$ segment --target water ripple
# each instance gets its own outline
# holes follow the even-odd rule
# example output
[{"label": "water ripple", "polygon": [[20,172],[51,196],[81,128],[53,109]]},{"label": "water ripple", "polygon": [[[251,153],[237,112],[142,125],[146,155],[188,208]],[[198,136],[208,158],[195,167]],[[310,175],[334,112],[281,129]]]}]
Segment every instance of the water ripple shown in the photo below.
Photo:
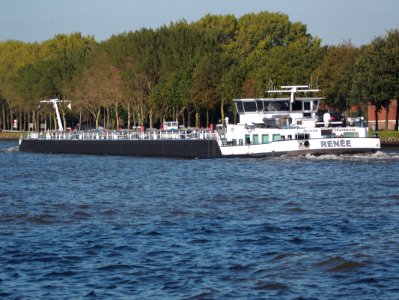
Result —
[{"label": "water ripple", "polygon": [[371,155],[246,159],[186,160],[31,154],[13,151],[13,142],[0,142],[1,165],[0,201],[0,298],[5,299],[147,299],[225,299],[321,299],[325,298],[394,299],[398,296],[399,242],[399,189],[397,183],[397,171],[399,167],[399,150],[391,149]]}]

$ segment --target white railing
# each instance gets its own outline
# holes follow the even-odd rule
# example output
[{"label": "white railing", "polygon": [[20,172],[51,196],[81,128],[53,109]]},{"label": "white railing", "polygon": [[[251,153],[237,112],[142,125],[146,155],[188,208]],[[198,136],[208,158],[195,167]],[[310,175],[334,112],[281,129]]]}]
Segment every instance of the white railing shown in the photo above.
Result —
[{"label": "white railing", "polygon": [[166,130],[153,130],[151,129],[146,131],[134,130],[102,130],[80,131],[61,132],[55,131],[49,131],[37,133],[38,132],[33,132],[27,135],[24,139],[56,140],[172,140],[195,139],[207,140],[216,139],[216,134],[211,132],[209,129],[199,129],[170,131]]}]

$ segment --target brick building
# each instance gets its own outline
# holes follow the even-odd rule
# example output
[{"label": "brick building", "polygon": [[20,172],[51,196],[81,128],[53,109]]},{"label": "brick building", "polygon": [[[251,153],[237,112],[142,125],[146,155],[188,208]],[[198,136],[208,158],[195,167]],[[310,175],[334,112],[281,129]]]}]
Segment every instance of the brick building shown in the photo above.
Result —
[{"label": "brick building", "polygon": [[[395,130],[396,115],[398,102],[397,100],[392,100],[392,101],[388,109],[388,110],[383,107],[379,113],[378,114],[378,127],[381,131],[381,129],[388,130]],[[368,123],[368,127],[374,129],[375,127],[375,106],[373,105],[369,105],[368,108],[368,118],[367,116]]]}]

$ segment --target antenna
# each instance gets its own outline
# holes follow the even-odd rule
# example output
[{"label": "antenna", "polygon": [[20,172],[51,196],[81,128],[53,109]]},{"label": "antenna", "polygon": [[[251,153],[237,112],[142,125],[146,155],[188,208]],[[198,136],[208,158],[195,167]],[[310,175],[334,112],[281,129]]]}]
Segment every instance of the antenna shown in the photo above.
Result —
[{"label": "antenna", "polygon": [[307,85],[300,85],[296,86],[281,86],[281,90],[270,90],[267,92],[272,93],[290,93],[290,102],[293,103],[295,99],[295,93],[301,93],[318,92],[321,90],[317,89],[309,89],[309,86]]}]

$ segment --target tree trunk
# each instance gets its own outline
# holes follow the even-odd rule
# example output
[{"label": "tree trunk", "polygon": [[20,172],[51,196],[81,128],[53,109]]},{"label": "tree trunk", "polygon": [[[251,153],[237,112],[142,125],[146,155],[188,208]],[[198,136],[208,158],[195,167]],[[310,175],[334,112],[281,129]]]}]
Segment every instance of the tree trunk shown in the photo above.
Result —
[{"label": "tree trunk", "polygon": [[127,103],[127,118],[128,116],[127,125],[127,129],[130,129],[131,127],[131,114],[130,103]]},{"label": "tree trunk", "polygon": [[109,108],[107,106],[106,111],[106,126],[105,124],[104,128],[112,129],[112,125],[113,126],[111,121],[110,112]]},{"label": "tree trunk", "polygon": [[54,126],[54,130],[57,130],[58,125],[57,118],[55,114],[52,114],[52,119]]},{"label": "tree trunk", "polygon": [[116,129],[118,130],[120,126],[119,121],[119,115],[118,106],[118,102],[116,102],[115,105],[115,109],[116,125]]},{"label": "tree trunk", "polygon": [[140,122],[140,126],[144,126],[144,113],[143,106],[141,103],[140,108],[140,116],[139,118]]},{"label": "tree trunk", "polygon": [[23,121],[23,115],[22,110],[20,105],[19,108],[19,116],[18,120],[19,118],[18,123],[19,123],[17,127],[17,129],[21,131],[23,127],[24,122]]},{"label": "tree trunk", "polygon": [[5,102],[3,102],[2,109],[2,129],[4,129],[5,131],[6,127],[6,119],[5,106]]},{"label": "tree trunk", "polygon": [[386,107],[385,108],[385,130],[389,130],[389,106],[388,106]]},{"label": "tree trunk", "polygon": [[225,119],[224,104],[224,100],[222,100],[221,103],[221,108],[220,106],[221,112],[221,119],[224,120]]},{"label": "tree trunk", "polygon": [[375,131],[378,131],[379,130],[378,125],[378,113],[377,104],[375,107]]},{"label": "tree trunk", "polygon": [[66,112],[62,111],[62,116],[63,122],[64,132],[66,130],[67,126],[66,122],[65,113]]},{"label": "tree trunk", "polygon": [[99,122],[101,111],[101,110],[99,107],[97,113],[95,116],[95,125],[97,130],[99,127]]},{"label": "tree trunk", "polygon": [[153,109],[151,108],[149,112],[149,127],[152,128],[153,128]]},{"label": "tree trunk", "polygon": [[190,128],[191,126],[191,115],[192,111],[191,111],[190,107],[187,107],[187,127]]},{"label": "tree trunk", "polygon": [[136,113],[133,109],[132,107],[132,120],[133,124],[132,126],[136,127],[137,125],[137,118]]},{"label": "tree trunk", "polygon": [[12,107],[10,106],[9,105],[10,115],[10,121],[9,119],[10,123],[10,130],[14,129],[13,128],[13,118],[14,120],[13,115]]},{"label": "tree trunk", "polygon": [[[109,119],[107,119],[107,113],[108,111],[106,107],[103,108],[102,116],[103,128],[106,129],[112,129],[108,126],[110,125],[109,123]],[[100,113],[99,118],[100,120],[101,118],[101,111]],[[100,123],[97,125],[100,126]],[[101,110],[101,109],[98,110],[102,111]]]},{"label": "tree trunk", "polygon": [[80,108],[79,113],[79,132],[81,129],[82,117],[82,113]]},{"label": "tree trunk", "polygon": [[209,128],[209,111],[207,108],[206,113],[206,127]]},{"label": "tree trunk", "polygon": [[[32,129],[30,126],[31,121],[30,117],[30,113],[29,110],[26,114],[27,131],[31,131],[32,130],[33,132],[33,122],[32,125]],[[25,128],[26,130],[26,127]]]},{"label": "tree trunk", "polygon": [[37,131],[37,116],[35,110],[33,110],[32,115],[32,120],[33,126],[32,131]]},{"label": "tree trunk", "polygon": [[195,127],[198,128],[200,127],[200,114],[199,110],[196,110],[195,114],[196,124],[195,122]]},{"label": "tree trunk", "polygon": [[185,126],[186,126],[185,114],[184,113],[185,109],[183,109],[182,112],[182,125]]}]

